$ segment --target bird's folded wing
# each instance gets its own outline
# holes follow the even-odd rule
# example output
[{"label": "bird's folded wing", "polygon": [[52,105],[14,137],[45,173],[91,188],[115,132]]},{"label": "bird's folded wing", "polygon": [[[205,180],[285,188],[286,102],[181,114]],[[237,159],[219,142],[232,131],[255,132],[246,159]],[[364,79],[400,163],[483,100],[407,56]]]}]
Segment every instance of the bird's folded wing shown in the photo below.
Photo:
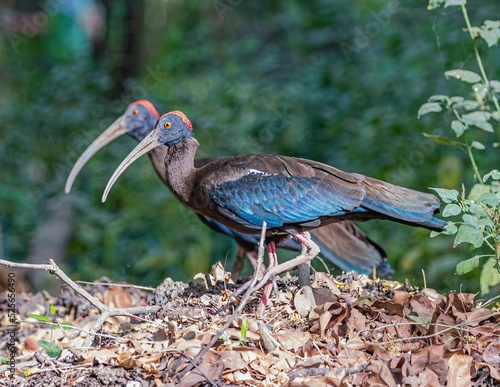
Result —
[{"label": "bird's folded wing", "polygon": [[234,180],[224,182],[210,189],[209,195],[214,204],[227,215],[231,213],[244,220],[245,226],[247,222],[251,224],[256,228],[260,228],[263,221],[267,222],[268,227],[280,227],[287,224],[301,224],[310,222],[325,216],[340,216],[348,212],[359,211],[367,211],[359,206],[364,194],[361,187],[346,183],[341,179],[336,179],[331,176],[327,178],[296,176],[285,176],[281,174],[275,174],[259,173],[255,171]]}]

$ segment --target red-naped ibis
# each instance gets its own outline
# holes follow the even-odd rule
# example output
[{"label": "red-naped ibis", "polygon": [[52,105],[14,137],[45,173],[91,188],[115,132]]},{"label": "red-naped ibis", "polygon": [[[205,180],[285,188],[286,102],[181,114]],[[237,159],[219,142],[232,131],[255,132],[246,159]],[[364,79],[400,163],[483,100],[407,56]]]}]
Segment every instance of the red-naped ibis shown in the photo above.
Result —
[{"label": "red-naped ibis", "polygon": [[302,245],[302,254],[288,262],[267,269],[259,285],[263,285],[272,275],[279,274],[295,266],[309,262],[320,250],[305,232],[340,220],[354,220],[385,219],[438,231],[443,229],[446,223],[433,215],[439,211],[439,200],[436,196],[402,187],[354,173],[348,173],[315,161],[276,155],[246,155],[220,158],[199,168],[194,165],[195,157],[199,143],[193,136],[192,124],[184,113],[175,111],[162,115],[153,129],[123,161],[109,180],[102,198],[104,202],[113,184],[129,165],[141,156],[159,147],[165,150],[166,183],[175,195],[185,206],[199,214],[217,221],[233,230],[246,234],[256,234],[265,221],[268,227],[266,237],[268,247],[293,235]]},{"label": "red-naped ibis", "polygon": [[[349,271],[353,270],[363,274],[370,274],[375,269],[378,276],[385,276],[394,272],[387,262],[384,250],[364,235],[362,231],[348,220],[337,223],[333,223],[320,229],[311,231],[311,237],[321,248],[321,254],[343,270]],[[159,115],[153,104],[147,100],[139,100],[130,104],[123,115],[119,118],[89,145],[74,165],[68,177],[65,188],[66,193],[69,193],[77,176],[86,163],[101,149],[113,140],[126,133],[139,142],[152,131]],[[200,215],[200,219],[214,230],[232,237],[238,244],[238,251],[236,260],[231,270],[234,279],[236,279],[242,268],[245,253],[253,261],[256,256],[256,247],[259,241],[259,234],[244,234],[231,230],[220,223]],[[155,171],[165,184],[166,176],[164,159],[166,154],[161,146],[148,153]],[[288,239],[277,246],[291,250],[300,251],[300,245],[295,239]],[[213,158],[199,158],[194,161],[197,168],[217,159]]]},{"label": "red-naped ibis", "polygon": [[[88,161],[101,149],[115,139],[124,134],[127,134],[138,141],[142,141],[154,126],[159,117],[159,114],[153,104],[147,100],[139,100],[130,104],[123,115],[118,118],[91,143],[74,164],[67,179],[65,186],[65,192],[69,193],[78,174]],[[163,165],[163,161],[157,160],[158,166]],[[161,173],[160,177],[165,181],[164,173]],[[159,153],[154,151],[152,154]]]}]

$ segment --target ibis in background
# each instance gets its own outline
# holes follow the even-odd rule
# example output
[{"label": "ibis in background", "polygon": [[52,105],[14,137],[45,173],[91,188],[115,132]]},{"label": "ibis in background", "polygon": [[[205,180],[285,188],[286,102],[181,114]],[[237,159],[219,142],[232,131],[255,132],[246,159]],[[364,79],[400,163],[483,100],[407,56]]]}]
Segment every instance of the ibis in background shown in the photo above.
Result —
[{"label": "ibis in background", "polygon": [[[357,227],[351,221],[342,221],[337,223],[332,223],[319,229],[311,231],[311,238],[321,247],[321,254],[341,269],[347,271],[356,271],[367,275],[375,269],[378,276],[385,276],[394,272],[387,262],[385,251],[378,245],[372,241]],[[137,141],[142,141],[152,130],[159,117],[157,110],[149,100],[139,100],[130,104],[123,115],[121,116],[90,144],[74,165],[68,177],[65,187],[65,192],[69,193],[77,176],[86,163],[101,149],[113,140],[126,133]],[[231,271],[232,276],[235,280],[243,267],[244,254],[248,256],[253,265],[257,254],[256,247],[259,242],[259,234],[243,234],[233,230],[212,219],[199,215],[200,219],[215,231],[225,234],[235,239],[238,244],[238,249],[236,259]],[[153,166],[158,175],[167,186],[165,163],[164,163],[166,147],[157,147],[148,153]],[[277,246],[299,252],[302,246],[294,239],[287,239]],[[199,158],[195,160],[195,167],[201,167],[217,158]]]},{"label": "ibis in background", "polygon": [[269,266],[260,276],[257,288],[265,285],[271,278],[292,268],[310,262],[319,252],[318,245],[311,240],[308,231],[336,222],[347,220],[363,221],[373,219],[384,219],[441,232],[446,222],[433,216],[439,211],[440,200],[434,195],[420,192],[354,173],[348,173],[325,164],[305,159],[267,154],[257,155],[245,155],[219,158],[201,167],[195,167],[195,158],[199,143],[194,137],[192,124],[185,114],[179,111],[172,111],[160,117],[154,128],[121,163],[111,177],[101,199],[105,201],[113,184],[129,165],[143,155],[158,148],[163,149],[167,185],[174,194],[185,206],[201,215],[219,222],[232,230],[245,234],[257,234],[265,222],[267,226],[266,237],[269,252],[275,252],[275,244],[293,236],[302,246],[302,253],[290,261],[278,264],[276,257],[269,257]]}]

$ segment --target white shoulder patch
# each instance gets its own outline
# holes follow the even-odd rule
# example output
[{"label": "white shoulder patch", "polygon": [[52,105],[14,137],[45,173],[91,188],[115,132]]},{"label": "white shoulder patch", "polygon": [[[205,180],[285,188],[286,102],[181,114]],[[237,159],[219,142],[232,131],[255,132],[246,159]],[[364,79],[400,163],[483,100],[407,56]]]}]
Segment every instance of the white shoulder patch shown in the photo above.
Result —
[{"label": "white shoulder patch", "polygon": [[272,176],[272,174],[264,172],[254,169],[249,169],[248,172],[248,174],[257,174],[263,176]]}]

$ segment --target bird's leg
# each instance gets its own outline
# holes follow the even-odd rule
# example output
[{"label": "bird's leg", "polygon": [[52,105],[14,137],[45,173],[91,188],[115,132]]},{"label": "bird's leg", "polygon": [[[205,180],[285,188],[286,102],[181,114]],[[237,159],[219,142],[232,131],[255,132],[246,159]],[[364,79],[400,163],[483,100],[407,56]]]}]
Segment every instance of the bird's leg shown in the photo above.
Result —
[{"label": "bird's leg", "polygon": [[[268,254],[269,268],[279,265],[278,264],[277,250],[276,243],[272,241],[270,241],[268,245]],[[277,285],[275,276],[273,276],[272,279],[272,287],[276,295],[277,293],[278,295],[278,287]],[[264,269],[265,271],[265,266]]]},{"label": "bird's leg", "polygon": [[[269,268],[273,267],[278,265],[278,260],[276,246],[275,242],[271,241],[268,245],[268,252]],[[278,293],[278,289],[275,278],[273,275],[272,280],[272,286],[276,294]]]},{"label": "bird's leg", "polygon": [[[313,242],[310,238],[309,233],[296,234],[294,236],[302,245],[302,253],[295,258],[288,261],[267,269],[263,274],[263,276],[255,286],[255,290],[259,289],[267,283],[269,279],[284,272],[288,271],[300,265],[304,264],[309,265],[311,260],[319,254],[320,250],[316,243]],[[310,296],[308,293],[308,297],[311,301],[311,308],[315,304],[311,289]],[[307,283],[305,286],[310,288],[309,275],[307,275]]]},{"label": "bird's leg", "polygon": [[[311,263],[310,261],[300,264],[298,270],[298,279],[299,285],[303,292],[306,296],[308,300],[309,304],[305,309],[309,312],[310,310],[316,306],[316,304],[313,292],[310,281],[310,277]],[[304,252],[304,246],[303,248],[303,254]]]},{"label": "bird's leg", "polygon": [[[275,284],[275,280],[274,275],[264,286],[260,303],[257,309],[257,315],[260,316],[263,314],[264,310],[268,303],[271,292],[274,286],[276,288]],[[276,246],[274,241],[270,241],[267,245],[268,255],[268,259],[269,263],[268,266],[269,268],[273,267],[277,265],[277,259]]]}]

